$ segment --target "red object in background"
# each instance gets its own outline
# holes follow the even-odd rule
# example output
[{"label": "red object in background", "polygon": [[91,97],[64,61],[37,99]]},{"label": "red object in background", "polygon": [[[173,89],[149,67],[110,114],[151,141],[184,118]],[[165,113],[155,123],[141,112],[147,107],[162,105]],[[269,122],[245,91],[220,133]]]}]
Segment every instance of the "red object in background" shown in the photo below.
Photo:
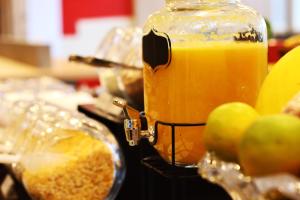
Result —
[{"label": "red object in background", "polygon": [[275,63],[283,56],[283,41],[281,40],[272,39],[269,41],[268,50],[268,61],[270,64]]},{"label": "red object in background", "polygon": [[79,88],[85,86],[91,88],[95,88],[100,86],[100,82],[99,79],[83,79],[79,80],[76,84],[76,88]]},{"label": "red object in background", "polygon": [[133,16],[133,0],[62,0],[62,6],[63,26],[63,30],[64,34],[73,34],[76,32],[75,27],[76,21],[83,18],[96,18],[100,17],[121,16]]}]

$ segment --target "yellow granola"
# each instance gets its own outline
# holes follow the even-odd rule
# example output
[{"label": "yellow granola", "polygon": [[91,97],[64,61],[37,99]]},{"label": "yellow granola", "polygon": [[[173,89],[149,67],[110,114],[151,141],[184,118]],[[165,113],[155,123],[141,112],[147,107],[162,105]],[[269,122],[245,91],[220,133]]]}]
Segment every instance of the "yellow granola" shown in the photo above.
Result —
[{"label": "yellow granola", "polygon": [[82,132],[66,130],[61,130],[66,138],[59,140],[53,145],[46,147],[46,151],[55,154],[63,154],[69,158],[64,160],[65,161],[50,164],[40,165],[43,167],[27,168],[23,174],[23,181],[28,191],[34,199],[43,200],[94,200],[98,199],[101,200],[106,198],[113,184],[114,174],[114,166],[112,158],[112,153],[106,144],[101,141],[97,140]]}]

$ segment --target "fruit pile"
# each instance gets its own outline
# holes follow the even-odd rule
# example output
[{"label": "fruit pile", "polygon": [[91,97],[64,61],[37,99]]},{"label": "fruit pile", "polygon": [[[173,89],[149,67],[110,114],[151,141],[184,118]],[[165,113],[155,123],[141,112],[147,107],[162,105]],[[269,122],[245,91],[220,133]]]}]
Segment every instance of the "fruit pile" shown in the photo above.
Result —
[{"label": "fruit pile", "polygon": [[204,134],[204,140],[207,150],[212,151],[221,159],[226,161],[240,163],[242,170],[246,175],[259,176],[287,172],[296,175],[300,175],[300,95],[296,94],[300,92],[300,47],[297,47],[284,56],[273,68],[265,80],[259,95],[255,108],[240,102],[227,103],[216,108],[209,116]]}]

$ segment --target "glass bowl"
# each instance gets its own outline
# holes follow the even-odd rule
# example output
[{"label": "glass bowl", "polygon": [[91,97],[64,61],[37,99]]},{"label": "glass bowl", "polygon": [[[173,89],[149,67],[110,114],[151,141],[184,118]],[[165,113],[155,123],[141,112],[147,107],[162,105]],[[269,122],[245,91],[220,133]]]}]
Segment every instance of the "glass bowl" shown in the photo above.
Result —
[{"label": "glass bowl", "polygon": [[276,174],[268,176],[260,177],[251,177],[244,175],[239,164],[222,161],[215,154],[210,152],[205,154],[204,158],[200,161],[198,165],[199,169],[198,171],[201,176],[211,182],[219,185],[225,189],[232,198],[234,200],[296,200],[300,199],[300,179],[290,174]]}]

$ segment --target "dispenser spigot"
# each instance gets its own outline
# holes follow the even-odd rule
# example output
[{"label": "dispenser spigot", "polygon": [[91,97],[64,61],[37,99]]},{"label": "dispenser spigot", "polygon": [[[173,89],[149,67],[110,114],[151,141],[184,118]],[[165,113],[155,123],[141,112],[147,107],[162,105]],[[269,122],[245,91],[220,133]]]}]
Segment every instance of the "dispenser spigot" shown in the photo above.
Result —
[{"label": "dispenser spigot", "polygon": [[145,115],[144,112],[140,112],[137,110],[131,107],[124,101],[118,99],[114,99],[113,104],[117,106],[122,108],[125,115],[124,126],[124,127],[126,138],[130,146],[135,146],[139,144],[139,141],[143,138],[147,138],[150,143],[151,144],[155,144],[156,140],[155,133],[154,131],[149,131],[148,129],[147,120]]},{"label": "dispenser spigot", "polygon": [[124,122],[124,127],[126,136],[126,140],[127,140],[130,146],[134,146],[138,145],[138,144],[140,140],[140,128],[138,120],[134,119],[125,119]]}]

